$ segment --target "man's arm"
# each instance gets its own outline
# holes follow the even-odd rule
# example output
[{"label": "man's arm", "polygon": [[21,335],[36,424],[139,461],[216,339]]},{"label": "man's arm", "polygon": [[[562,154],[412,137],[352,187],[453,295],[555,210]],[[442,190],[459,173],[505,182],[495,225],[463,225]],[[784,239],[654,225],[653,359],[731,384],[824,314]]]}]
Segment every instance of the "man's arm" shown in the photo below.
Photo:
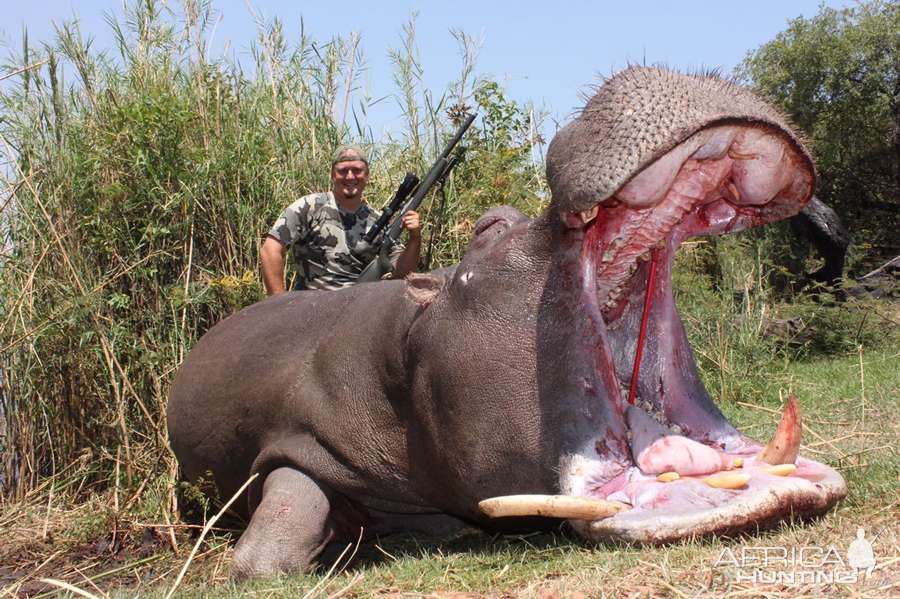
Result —
[{"label": "man's arm", "polygon": [[404,228],[409,232],[409,236],[406,247],[393,264],[393,278],[397,279],[401,279],[416,269],[420,255],[421,241],[421,227],[419,217],[417,213],[413,211],[408,211],[403,217],[402,223]]},{"label": "man's arm", "polygon": [[267,236],[265,239],[260,251],[262,275],[268,296],[272,296],[286,292],[284,281],[284,256],[289,248],[272,237]]}]

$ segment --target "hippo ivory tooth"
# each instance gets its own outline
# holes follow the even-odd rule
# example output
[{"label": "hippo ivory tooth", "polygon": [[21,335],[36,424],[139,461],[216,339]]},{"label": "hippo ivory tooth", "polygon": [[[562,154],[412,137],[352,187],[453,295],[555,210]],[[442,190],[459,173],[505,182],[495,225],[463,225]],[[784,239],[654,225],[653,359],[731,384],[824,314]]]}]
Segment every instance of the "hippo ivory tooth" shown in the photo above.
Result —
[{"label": "hippo ivory tooth", "polygon": [[756,461],[772,465],[793,464],[797,457],[801,441],[802,429],[802,423],[799,402],[795,394],[792,394],[773,438],[762,452],[756,457]]},{"label": "hippo ivory tooth", "polygon": [[755,154],[744,155],[737,152],[729,148],[727,155],[731,158],[737,160],[747,160],[754,159],[759,156]]},{"label": "hippo ivory tooth", "polygon": [[741,197],[740,193],[736,186],[733,182],[729,181],[726,186],[736,201],[740,201]]},{"label": "hippo ivory tooth", "polygon": [[538,516],[584,520],[597,520],[610,517],[621,511],[631,509],[629,505],[621,502],[575,496],[543,495],[513,495],[490,498],[479,502],[478,506],[487,515],[493,517],[524,516]]},{"label": "hippo ivory tooth", "polygon": [[797,468],[794,464],[779,464],[781,465],[771,466],[760,468],[761,471],[771,474],[779,476],[787,476],[796,472]]},{"label": "hippo ivory tooth", "polygon": [[745,486],[751,479],[751,475],[744,473],[723,473],[705,477],[681,476],[675,472],[666,472],[657,476],[657,481],[666,483],[681,480],[696,480],[704,483],[711,487],[726,489],[736,489]]},{"label": "hippo ivory tooth", "polygon": [[599,210],[599,205],[595,205],[594,207],[588,210],[580,212],[579,215],[584,224],[591,222],[597,215]]},{"label": "hippo ivory tooth", "polygon": [[750,474],[740,473],[734,473],[696,479],[714,488],[735,489],[745,486],[751,479]]},{"label": "hippo ivory tooth", "polygon": [[[658,482],[671,482],[683,479],[695,479],[720,488],[737,488],[729,486],[723,486],[719,483],[736,484],[742,481],[749,481],[750,473],[737,473],[726,471],[717,472],[709,476],[703,477],[680,476],[677,472],[671,471],[660,474],[656,477]],[[797,468],[794,464],[779,464],[781,465],[761,467],[756,470],[778,476],[788,476],[796,472]],[[742,458],[734,458],[735,467],[740,467],[744,464]],[[735,478],[726,478],[734,475],[738,476]],[[740,459],[740,466],[737,464]],[[741,483],[737,486],[744,486]]]}]

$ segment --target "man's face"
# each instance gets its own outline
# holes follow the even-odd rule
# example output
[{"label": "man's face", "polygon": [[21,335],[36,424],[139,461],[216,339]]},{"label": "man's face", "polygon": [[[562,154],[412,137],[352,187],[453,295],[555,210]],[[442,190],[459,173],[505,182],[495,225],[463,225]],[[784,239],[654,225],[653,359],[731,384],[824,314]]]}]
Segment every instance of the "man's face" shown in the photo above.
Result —
[{"label": "man's face", "polygon": [[335,194],[347,199],[354,199],[361,198],[362,193],[369,179],[369,167],[361,160],[353,160],[351,161],[342,161],[333,165],[332,170],[333,190]]}]

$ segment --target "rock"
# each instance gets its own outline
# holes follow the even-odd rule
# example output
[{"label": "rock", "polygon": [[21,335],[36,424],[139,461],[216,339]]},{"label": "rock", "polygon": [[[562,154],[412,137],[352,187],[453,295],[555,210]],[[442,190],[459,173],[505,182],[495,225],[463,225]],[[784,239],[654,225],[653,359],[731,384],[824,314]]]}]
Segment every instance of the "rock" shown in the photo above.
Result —
[{"label": "rock", "polygon": [[848,294],[859,299],[879,299],[886,298],[896,300],[900,299],[900,255],[856,280],[857,286],[848,289]]},{"label": "rock", "polygon": [[817,198],[813,196],[803,210],[790,220],[792,229],[797,236],[809,240],[816,248],[825,261],[824,266],[818,270],[805,276],[809,282],[814,282],[832,285],[842,278],[846,253],[850,240],[850,235],[843,225],[838,215],[833,209]]}]

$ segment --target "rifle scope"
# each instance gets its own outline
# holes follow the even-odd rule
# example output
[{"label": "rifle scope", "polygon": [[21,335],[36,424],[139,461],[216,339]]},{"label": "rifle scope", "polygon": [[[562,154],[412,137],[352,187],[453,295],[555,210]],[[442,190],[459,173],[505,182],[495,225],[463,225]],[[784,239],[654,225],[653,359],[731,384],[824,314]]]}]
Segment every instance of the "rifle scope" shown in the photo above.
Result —
[{"label": "rifle scope", "polygon": [[384,207],[380,217],[368,232],[363,235],[363,239],[370,244],[386,226],[393,215],[402,205],[418,184],[419,180],[417,176],[411,173],[407,173],[397,190],[394,197],[389,204]]}]

